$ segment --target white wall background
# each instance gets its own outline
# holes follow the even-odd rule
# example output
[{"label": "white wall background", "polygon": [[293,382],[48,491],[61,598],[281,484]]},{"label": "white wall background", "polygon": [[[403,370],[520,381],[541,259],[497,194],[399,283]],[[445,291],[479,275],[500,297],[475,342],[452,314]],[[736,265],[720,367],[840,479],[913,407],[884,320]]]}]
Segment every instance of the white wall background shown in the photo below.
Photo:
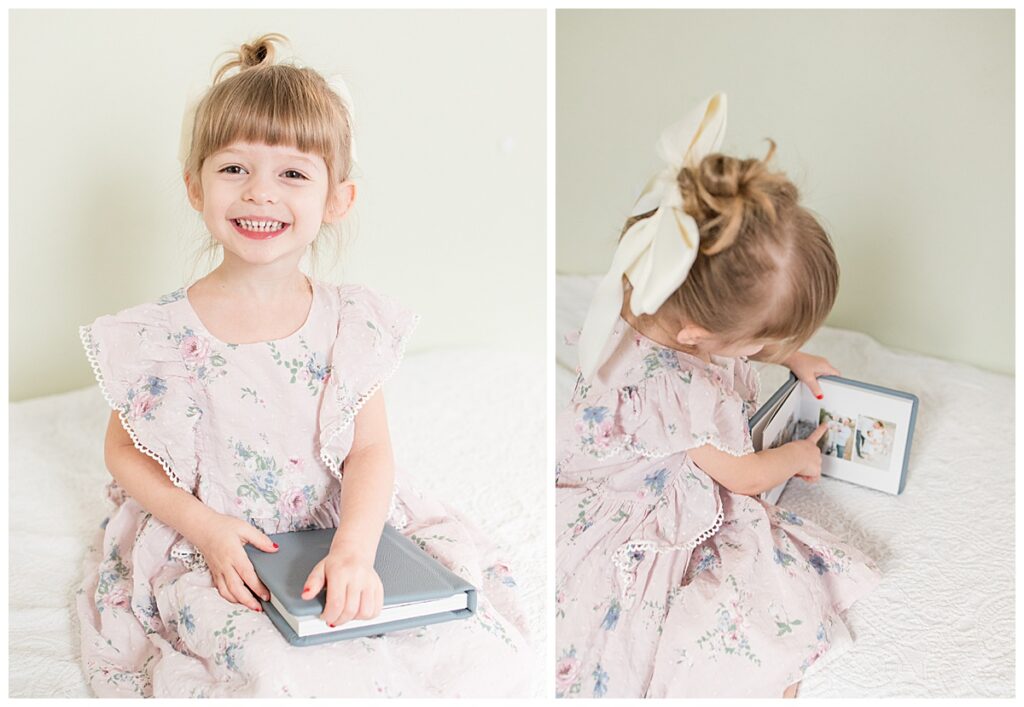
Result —
[{"label": "white wall background", "polygon": [[841,267],[840,293],[828,325],[866,332],[885,345],[966,362],[998,372],[1013,373],[1014,161],[1014,14],[1012,10],[738,10],[724,11],[670,10],[666,11],[558,11],[557,16],[557,269],[564,273],[595,274],[605,272],[623,222],[643,182],[660,166],[654,147],[662,129],[718,89],[728,93],[728,117],[724,153],[764,157],[770,136],[779,144],[773,163],[790,175],[833,239]]},{"label": "white wall background", "polygon": [[324,280],[362,282],[397,297],[423,316],[410,350],[465,346],[496,347],[545,355],[545,13],[541,11],[261,11],[52,10],[11,12],[10,83],[10,397],[13,401],[88,385],[94,381],[78,339],[77,326],[190,283],[193,250],[206,235],[202,223],[187,203],[176,157],[182,112],[189,89],[209,84],[216,55],[271,30],[287,35],[296,58],[326,74],[341,72],[353,92],[361,173],[360,200],[338,269],[320,274]]}]

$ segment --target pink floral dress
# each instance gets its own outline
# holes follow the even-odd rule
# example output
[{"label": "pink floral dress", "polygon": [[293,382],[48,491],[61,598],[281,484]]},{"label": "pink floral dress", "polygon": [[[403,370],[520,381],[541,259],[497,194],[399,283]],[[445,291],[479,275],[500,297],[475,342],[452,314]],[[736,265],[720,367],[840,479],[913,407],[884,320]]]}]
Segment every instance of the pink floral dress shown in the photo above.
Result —
[{"label": "pink floral dress", "polygon": [[753,452],[747,419],[757,410],[758,376],[745,358],[712,357],[712,364],[648,340],[620,318],[613,333],[614,353],[600,371],[600,382],[579,378],[569,407],[558,420],[556,600],[556,696],[561,697],[688,697],[737,696],[780,697],[787,686],[798,681],[826,654],[848,646],[852,639],[839,614],[876,585],[881,577],[872,560],[811,522],[750,496],[734,494],[714,481],[692,461],[686,450],[706,444],[737,456]]},{"label": "pink floral dress", "polygon": [[[157,520],[112,480],[106,489],[114,507],[87,552],[84,581],[76,597],[84,672],[97,696],[235,697],[244,696],[495,696],[531,694],[528,653],[514,579],[486,537],[445,504],[396,484],[389,521],[429,553],[480,589],[477,613],[472,618],[389,634],[306,647],[290,646],[265,615],[221,598],[200,553],[174,529]],[[354,418],[362,405],[397,367],[417,317],[364,287],[313,282],[313,301],[305,324],[294,334],[276,341],[228,345],[207,332],[181,289],[158,300],[103,317],[79,332],[103,393],[140,449],[160,463],[172,482],[219,512],[246,520],[266,533],[337,526],[343,464],[353,440]]]}]

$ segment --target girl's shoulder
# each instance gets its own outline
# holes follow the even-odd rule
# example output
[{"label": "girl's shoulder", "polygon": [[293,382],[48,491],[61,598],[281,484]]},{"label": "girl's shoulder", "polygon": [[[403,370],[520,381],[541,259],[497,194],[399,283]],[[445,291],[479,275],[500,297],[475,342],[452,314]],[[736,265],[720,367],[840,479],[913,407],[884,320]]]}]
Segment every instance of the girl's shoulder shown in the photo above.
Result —
[{"label": "girl's shoulder", "polygon": [[[727,378],[728,371],[670,355],[674,350],[656,346],[643,346],[628,364],[614,357],[610,361],[613,367],[608,377],[596,383],[579,376],[568,408],[563,411],[559,421],[559,444],[562,456],[578,454],[579,463],[623,454],[652,458],[660,457],[708,444],[735,456],[753,452],[748,423],[748,408],[744,398],[734,393]],[[616,374],[613,366],[622,362],[623,370]]]},{"label": "girl's shoulder", "polygon": [[116,411],[137,448],[157,460],[175,485],[191,493],[197,477],[197,461],[192,423],[202,416],[195,404],[194,390],[198,376],[204,375],[199,366],[189,364],[205,351],[196,338],[174,328],[171,305],[180,300],[173,293],[120,310],[114,314],[102,315],[91,323],[78,327],[87,358],[103,396],[112,410]]},{"label": "girl's shoulder", "polygon": [[350,336],[357,333],[364,334],[368,332],[376,338],[387,333],[396,338],[407,338],[419,322],[419,315],[406,307],[398,300],[373,288],[361,284],[349,283],[324,283],[319,283],[327,292],[330,305],[337,316],[339,324],[339,335]]},{"label": "girl's shoulder", "polygon": [[137,348],[153,341],[159,341],[172,326],[172,307],[168,306],[185,299],[185,287],[141,303],[124,308],[112,314],[99,315],[93,322],[79,326],[80,335],[84,340],[89,337],[99,337],[119,340],[119,344]]},{"label": "girl's shoulder", "polygon": [[747,360],[713,356],[710,363],[684,352],[660,344],[640,333],[620,318],[614,328],[608,344],[610,351],[604,364],[592,379],[580,378],[574,397],[623,388],[642,390],[654,385],[676,385],[681,387],[681,394],[693,389],[708,387],[720,388],[730,393],[736,386],[737,380],[750,381],[751,370]]}]

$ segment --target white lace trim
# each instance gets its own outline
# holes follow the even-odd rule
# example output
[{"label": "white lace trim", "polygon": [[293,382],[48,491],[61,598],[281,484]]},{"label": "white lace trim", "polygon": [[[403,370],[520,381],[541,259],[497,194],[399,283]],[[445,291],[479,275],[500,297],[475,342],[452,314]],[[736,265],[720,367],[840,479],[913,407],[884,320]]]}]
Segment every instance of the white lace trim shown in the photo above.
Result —
[{"label": "white lace trim", "polygon": [[[596,453],[589,451],[584,451],[588,456],[600,460],[604,460],[617,455],[624,454],[638,455],[648,459],[660,459],[684,450],[653,451],[641,444],[636,443],[629,438],[617,446],[603,453]],[[739,449],[723,444],[719,436],[709,433],[705,433],[694,438],[694,447],[698,447],[708,443],[721,451],[737,457],[744,456],[753,452],[754,450]]]},{"label": "white lace trim", "polygon": [[[421,317],[414,313],[411,325],[408,329],[399,339],[398,353],[391,367],[364,393],[358,397],[354,404],[348,406],[342,412],[342,420],[321,445],[320,454],[321,460],[332,475],[342,482],[343,475],[340,471],[342,463],[335,468],[327,452],[328,447],[337,435],[352,424],[356,415],[366,403],[378,390],[385,382],[393,376],[404,358],[407,342],[419,323]],[[407,525],[407,518],[404,512],[398,508],[397,494],[398,490],[398,485],[396,481],[393,486],[389,509],[389,515],[388,519],[396,529],[401,530]]]},{"label": "white lace trim", "polygon": [[100,366],[93,353],[93,345],[95,345],[91,332],[91,327],[83,324],[79,329],[80,338],[102,394],[111,409],[117,411],[121,423],[131,438],[136,449],[150,457],[159,463],[165,473],[175,486],[191,494],[192,490],[185,485],[164,460],[140,442],[134,429],[128,421],[124,412],[111,397],[103,377]]},{"label": "white lace trim", "polygon": [[408,517],[404,510],[399,507],[398,495],[399,489],[399,484],[395,481],[393,485],[393,490],[389,507],[389,513],[388,520],[395,529],[400,531],[405,529],[408,524]]},{"label": "white lace trim", "polygon": [[181,544],[177,544],[171,549],[170,558],[178,561],[191,571],[196,571],[209,570],[204,557],[200,551],[189,544],[186,547]]},{"label": "white lace trim", "polygon": [[684,544],[659,544],[652,540],[644,540],[628,541],[619,546],[613,554],[612,561],[618,571],[618,576],[623,602],[623,608],[631,608],[636,598],[635,592],[632,586],[636,568],[630,557],[632,553],[638,550],[655,553],[677,551],[691,551],[699,544],[713,536],[721,527],[724,517],[724,509],[718,511],[714,523],[695,538]]}]

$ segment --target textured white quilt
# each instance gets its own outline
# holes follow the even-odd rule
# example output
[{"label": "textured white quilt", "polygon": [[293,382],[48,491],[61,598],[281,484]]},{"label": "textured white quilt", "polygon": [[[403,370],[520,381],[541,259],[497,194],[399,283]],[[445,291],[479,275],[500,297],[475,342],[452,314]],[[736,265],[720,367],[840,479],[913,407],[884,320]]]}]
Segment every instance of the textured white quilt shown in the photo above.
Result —
[{"label": "textured white quilt", "polygon": [[[1013,417],[1014,378],[931,357],[888,349],[863,333],[823,327],[802,350],[829,358],[845,377],[913,393],[920,399],[905,491],[897,497],[825,477],[815,486],[792,480],[778,504],[854,543],[878,562],[884,575],[881,586],[850,609],[846,617],[856,644],[802,684],[799,697],[1013,697],[1015,669],[1015,591]],[[576,351],[562,340],[566,333],[581,326],[596,279],[563,276],[557,282],[557,398],[561,407],[568,399],[575,380]],[[789,375],[784,367],[755,363],[761,374],[762,405]]]},{"label": "textured white quilt", "polygon": [[[490,351],[457,350],[410,355],[385,389],[395,456],[410,482],[447,500],[505,547],[519,588],[537,656],[535,675],[546,675],[543,652],[546,641],[546,499],[547,495],[545,369],[537,357]],[[81,580],[81,563],[85,548],[111,507],[102,490],[109,477],[103,462],[102,446],[109,410],[96,386],[10,405],[11,466],[10,471],[9,692],[12,697],[91,697],[79,664],[79,633],[72,600]],[[539,677],[536,696],[548,694]]]}]

